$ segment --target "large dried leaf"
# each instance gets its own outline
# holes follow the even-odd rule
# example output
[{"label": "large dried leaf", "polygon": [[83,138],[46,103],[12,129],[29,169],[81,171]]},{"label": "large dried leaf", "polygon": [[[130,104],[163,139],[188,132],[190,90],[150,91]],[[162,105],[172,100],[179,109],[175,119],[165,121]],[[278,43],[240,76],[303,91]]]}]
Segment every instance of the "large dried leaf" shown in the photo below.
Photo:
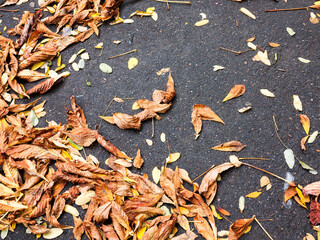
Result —
[{"label": "large dried leaf", "polygon": [[229,141],[231,142],[226,142],[211,148],[211,149],[221,151],[225,151],[229,152],[233,151],[237,152],[241,151],[245,146],[246,148],[246,145],[242,145],[239,141]]},{"label": "large dried leaf", "polygon": [[171,239],[174,240],[193,240],[197,238],[198,237],[195,233],[191,231],[187,231],[186,233],[180,235],[173,238]]},{"label": "large dried leaf", "polygon": [[25,209],[29,208],[27,206],[22,204],[15,201],[4,200],[0,200],[0,210],[6,212],[10,212],[17,211]]},{"label": "large dried leaf", "polygon": [[80,217],[78,218],[74,216],[73,215],[74,223],[75,225],[73,230],[74,238],[77,240],[81,240],[81,238],[84,232],[84,227],[83,222],[80,218]]},{"label": "large dried leaf", "polygon": [[16,77],[27,81],[30,82],[38,81],[39,80],[47,77],[47,75],[46,74],[31,70],[27,69],[25,69],[23,70],[18,72]]},{"label": "large dried leaf", "polygon": [[194,225],[197,230],[205,239],[210,240],[216,240],[216,238],[213,231],[207,221],[202,217],[198,214],[196,214],[196,216],[194,218]]},{"label": "large dried leaf", "polygon": [[157,113],[164,113],[171,108],[171,103],[167,104],[164,103],[162,104],[152,101],[145,99],[140,99],[136,101],[136,102],[139,107],[143,109],[149,109]]},{"label": "large dried leaf", "polygon": [[237,220],[230,226],[229,231],[228,239],[231,240],[236,240],[240,238],[245,232],[251,223],[254,221],[255,217],[254,215],[252,218],[248,219],[241,219]]},{"label": "large dried leaf", "polygon": [[197,135],[201,132],[202,125],[202,121],[205,120],[209,120],[219,122],[223,124],[225,124],[224,123],[221,118],[212,111],[211,108],[205,105],[199,104],[197,104],[193,106],[193,109],[191,117],[193,126],[194,126],[194,129]]},{"label": "large dried leaf", "polygon": [[64,160],[64,159],[58,152],[51,150],[50,151],[40,147],[34,145],[28,144],[22,144],[15,146],[11,147],[6,150],[6,154],[11,157],[17,159],[33,159],[31,158],[40,159],[45,159],[60,160]]},{"label": "large dried leaf", "polygon": [[316,182],[311,183],[304,187],[303,190],[303,195],[305,196],[309,195],[318,196],[320,195],[320,181],[316,181]]},{"label": "large dried leaf", "polygon": [[229,100],[240,96],[244,94],[245,90],[245,85],[234,85],[228,94],[223,100],[222,102],[224,102]]}]

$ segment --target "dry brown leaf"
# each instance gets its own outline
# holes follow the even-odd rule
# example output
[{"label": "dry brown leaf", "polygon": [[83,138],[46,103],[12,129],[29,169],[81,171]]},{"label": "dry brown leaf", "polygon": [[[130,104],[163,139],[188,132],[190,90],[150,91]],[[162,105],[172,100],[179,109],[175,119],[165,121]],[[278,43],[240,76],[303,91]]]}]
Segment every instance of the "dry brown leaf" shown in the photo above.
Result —
[{"label": "dry brown leaf", "polygon": [[310,127],[310,120],[307,115],[301,114],[300,115],[300,121],[302,125],[302,126],[304,129],[306,134],[309,135]]},{"label": "dry brown leaf", "polygon": [[74,225],[75,225],[73,230],[74,236],[76,240],[81,240],[81,238],[84,232],[84,227],[83,222],[80,217],[78,218],[74,216],[73,215]]},{"label": "dry brown leaf", "polygon": [[307,150],[305,144],[309,137],[310,136],[306,136],[302,138],[300,142],[301,149],[305,151]]},{"label": "dry brown leaf", "polygon": [[194,240],[198,237],[195,233],[191,231],[187,231],[186,233],[182,234],[171,239],[172,240]]},{"label": "dry brown leaf", "polygon": [[207,221],[202,217],[198,214],[196,214],[196,216],[194,218],[194,225],[198,232],[207,240],[216,240],[216,238],[213,231]]},{"label": "dry brown leaf", "polygon": [[161,90],[155,90],[152,97],[153,101],[157,103],[170,103],[174,97],[175,96],[175,92],[174,83],[173,79],[171,75],[171,72],[169,72],[168,81],[166,87],[167,85],[167,89],[166,92],[165,92]]},{"label": "dry brown leaf", "polygon": [[136,155],[136,157],[134,159],[133,163],[134,167],[139,168],[137,169],[141,168],[142,164],[143,166],[144,161],[142,157],[141,158],[141,153],[139,148]]},{"label": "dry brown leaf", "polygon": [[303,190],[303,195],[305,196],[309,195],[318,196],[320,195],[320,181],[316,181],[316,182],[311,183],[304,187]]},{"label": "dry brown leaf", "polygon": [[213,147],[210,149],[221,151],[226,151],[230,152],[232,151],[237,152],[241,151],[245,146],[246,148],[246,145],[242,145],[239,141],[232,141],[224,143],[223,143],[214,147]]},{"label": "dry brown leaf", "polygon": [[226,216],[230,216],[231,214],[226,210],[222,208],[217,206],[216,209],[222,214]]},{"label": "dry brown leaf", "polygon": [[223,100],[222,102],[228,101],[229,100],[240,96],[244,94],[245,90],[245,85],[234,85],[230,91],[227,95]]},{"label": "dry brown leaf", "polygon": [[27,206],[22,204],[15,201],[4,200],[0,200],[0,210],[6,212],[12,212],[21,210],[29,208]]},{"label": "dry brown leaf", "polygon": [[285,192],[284,197],[284,202],[287,203],[287,201],[293,197],[297,194],[296,187],[297,186],[289,186]]},{"label": "dry brown leaf", "polygon": [[192,121],[195,131],[198,136],[201,131],[202,125],[202,121],[205,120],[209,120],[219,122],[223,124],[225,124],[224,123],[221,118],[212,111],[211,108],[205,105],[199,104],[197,104],[193,106],[193,110],[191,115]]},{"label": "dry brown leaf", "polygon": [[144,109],[148,109],[154,111],[156,113],[164,113],[171,108],[171,103],[167,104],[162,104],[152,101],[145,99],[140,99],[136,101],[136,102],[140,108]]},{"label": "dry brown leaf", "polygon": [[251,219],[241,219],[237,220],[230,226],[229,231],[228,240],[238,240],[245,232],[251,223],[254,221],[255,217],[254,215]]}]

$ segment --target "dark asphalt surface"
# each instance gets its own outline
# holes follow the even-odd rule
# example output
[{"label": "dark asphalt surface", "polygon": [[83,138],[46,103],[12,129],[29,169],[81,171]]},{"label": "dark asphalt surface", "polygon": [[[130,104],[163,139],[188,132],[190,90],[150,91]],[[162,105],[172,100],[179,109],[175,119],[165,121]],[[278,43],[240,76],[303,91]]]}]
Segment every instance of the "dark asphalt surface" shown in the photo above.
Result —
[{"label": "dark asphalt surface", "polygon": [[[265,9],[297,7],[312,5],[314,1],[302,1],[292,0],[285,2],[255,0],[238,3],[227,0],[193,0],[191,6],[171,3],[169,12],[165,4],[151,1],[129,1],[125,2],[121,9],[121,17],[126,18],[137,9],[143,11],[149,7],[155,7],[160,19],[155,23],[151,18],[133,18],[135,23],[112,26],[105,24],[100,27],[100,37],[93,36],[87,41],[67,48],[62,54],[63,63],[67,63],[71,55],[85,47],[92,59],[87,62],[84,70],[76,72],[68,65],[71,75],[41,98],[49,101],[46,105],[47,115],[42,120],[43,125],[45,119],[66,123],[66,113],[65,108],[70,106],[70,96],[75,95],[77,102],[84,110],[91,129],[100,123],[98,116],[103,114],[108,104],[115,95],[125,98],[151,98],[154,89],[165,89],[167,75],[157,76],[155,72],[165,67],[171,67],[177,93],[171,109],[166,113],[161,115],[162,119],[155,122],[155,130],[154,145],[149,148],[144,139],[151,138],[152,128],[151,120],[144,123],[141,131],[129,130],[122,130],[113,125],[103,122],[100,128],[102,134],[130,156],[134,156],[139,147],[145,162],[141,172],[151,175],[152,170],[156,165],[160,168],[168,154],[167,144],[160,142],[160,135],[163,131],[169,140],[171,152],[181,152],[182,157],[170,167],[178,166],[189,171],[190,177],[194,178],[214,164],[218,165],[228,160],[229,153],[210,150],[211,146],[237,139],[248,146],[236,155],[240,157],[270,157],[270,161],[250,161],[250,163],[284,177],[290,171],[295,178],[295,182],[302,185],[319,180],[319,176],[310,174],[296,163],[291,172],[286,164],[283,155],[284,148],[276,138],[271,115],[276,115],[280,135],[285,143],[291,148],[300,159],[320,171],[319,154],[315,150],[320,148],[318,138],[314,143],[307,146],[307,152],[300,151],[300,139],[305,135],[299,120],[299,114],[292,105],[292,94],[298,94],[303,104],[303,114],[307,114],[311,121],[311,131],[320,130],[319,115],[319,25],[314,25],[309,22],[310,12],[303,11],[272,13],[265,13]],[[261,222],[275,240],[294,239],[301,239],[308,233],[315,234],[307,220],[308,212],[293,201],[291,209],[283,206],[283,182],[270,176],[273,187],[267,193],[265,189],[258,199],[246,199],[246,207],[242,215],[238,209],[238,198],[259,189],[259,179],[266,174],[244,166],[224,173],[218,187],[218,192],[213,204],[229,211],[231,221],[256,215],[258,219],[272,219],[274,220]],[[201,135],[197,141],[194,140],[194,131],[191,121],[191,112],[193,104],[205,104],[212,108],[225,122],[225,126],[214,122],[204,122]],[[256,36],[254,43],[268,51],[270,60],[274,62],[274,53],[278,53],[278,62],[270,67],[258,62],[253,62],[254,51],[238,55],[218,49],[223,47],[235,50],[247,50],[246,39]],[[19,13],[2,13],[2,26],[13,27],[16,23],[11,17],[20,17],[24,10],[31,9],[28,2],[19,7]],[[246,91],[244,95],[225,103],[221,102],[234,84],[246,84]],[[136,113],[130,109],[135,100],[129,100],[122,103],[114,103],[109,109],[107,116],[114,112]],[[254,222],[250,232],[240,239],[268,239],[259,226]],[[103,164],[109,154],[97,144],[85,151],[95,155]],[[25,235],[25,227],[18,227],[14,233],[9,233],[7,239],[34,239],[34,235]],[[103,74],[98,67],[103,61],[113,67],[113,74]],[[211,23],[202,27],[195,27],[194,23],[201,20],[201,12],[206,14]],[[139,61],[138,66],[132,70],[128,70],[127,63],[130,57],[136,57]],[[247,8],[258,17],[255,21],[238,11],[242,7]],[[258,91],[262,88],[266,88],[275,93],[276,97],[272,99],[264,96]],[[107,58],[134,49],[138,49],[137,53],[109,60]],[[227,230],[230,224],[225,220],[217,220],[218,230]],[[243,114],[238,113],[238,109],[242,107],[251,102],[252,110]],[[70,215],[65,214],[60,218],[61,223],[73,223]],[[59,239],[73,239],[72,230],[67,230]],[[100,42],[104,43],[103,54],[99,58],[100,51],[93,47]],[[212,72],[213,65],[226,66],[226,70]],[[286,31],[286,27],[291,27],[297,34],[291,38]],[[298,61],[298,56],[310,59],[311,63],[305,64]],[[280,43],[281,47],[272,49],[268,46],[268,42]],[[113,40],[123,40],[120,45],[112,44]],[[86,86],[85,79],[91,81],[92,87]],[[239,23],[239,28],[235,23],[235,15]]]}]

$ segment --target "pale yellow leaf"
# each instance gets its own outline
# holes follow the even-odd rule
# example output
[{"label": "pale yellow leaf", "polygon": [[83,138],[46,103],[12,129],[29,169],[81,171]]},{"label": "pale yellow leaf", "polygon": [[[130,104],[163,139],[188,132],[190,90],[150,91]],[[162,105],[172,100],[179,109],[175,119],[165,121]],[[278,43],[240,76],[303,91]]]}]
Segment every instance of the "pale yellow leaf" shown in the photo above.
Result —
[{"label": "pale yellow leaf", "polygon": [[201,20],[195,23],[194,25],[198,27],[203,26],[209,23],[209,20],[208,19],[204,19],[202,20]]},{"label": "pale yellow leaf", "polygon": [[138,59],[136,58],[130,58],[128,62],[128,67],[130,70],[134,68],[138,65]]},{"label": "pale yellow leaf", "polygon": [[170,154],[166,160],[167,163],[172,163],[176,161],[180,158],[181,154],[182,153],[177,153],[179,152]]}]

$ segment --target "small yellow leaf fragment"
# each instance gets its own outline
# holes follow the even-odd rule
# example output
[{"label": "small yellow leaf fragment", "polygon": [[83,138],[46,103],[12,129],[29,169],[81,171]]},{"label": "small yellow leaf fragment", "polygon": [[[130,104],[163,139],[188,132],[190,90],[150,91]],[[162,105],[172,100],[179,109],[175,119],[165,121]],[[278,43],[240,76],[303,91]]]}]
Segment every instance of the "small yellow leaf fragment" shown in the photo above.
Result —
[{"label": "small yellow leaf fragment", "polygon": [[311,234],[307,233],[305,237],[304,236],[303,240],[315,240],[315,239]]},{"label": "small yellow leaf fragment", "polygon": [[257,46],[251,42],[248,42],[247,45],[248,47],[254,50],[257,50]]},{"label": "small yellow leaf fragment", "polygon": [[286,29],[288,33],[291,37],[295,35],[296,34],[292,28],[288,27]]},{"label": "small yellow leaf fragment", "polygon": [[180,158],[181,154],[182,153],[177,153],[179,152],[170,154],[166,160],[167,163],[172,163],[176,161]]},{"label": "small yellow leaf fragment", "polygon": [[66,204],[64,208],[64,211],[71,214],[72,215],[76,217],[80,216],[79,215],[79,214],[78,210],[74,207],[68,204]]},{"label": "small yellow leaf fragment", "polygon": [[302,109],[302,103],[298,95],[293,95],[293,104],[296,110],[298,111],[302,111],[303,107]]},{"label": "small yellow leaf fragment", "polygon": [[246,40],[248,42],[252,42],[257,38],[254,36]]},{"label": "small yellow leaf fragment", "polygon": [[244,234],[248,233],[248,231],[249,233],[252,227],[251,225],[249,226],[248,226],[246,230],[245,229]]},{"label": "small yellow leaf fragment", "polygon": [[163,68],[156,73],[158,76],[159,76],[164,74],[168,72],[170,72],[170,68]]},{"label": "small yellow leaf fragment", "polygon": [[98,43],[96,46],[93,46],[98,49],[102,49],[103,47],[103,42]]},{"label": "small yellow leaf fragment", "polygon": [[38,62],[34,64],[31,68],[31,70],[35,71],[36,70],[39,68],[41,68],[45,63],[43,60],[42,62]]},{"label": "small yellow leaf fragment", "polygon": [[214,205],[210,205],[210,207],[214,216],[215,217],[220,220],[223,219],[217,212],[215,206]]},{"label": "small yellow leaf fragment", "polygon": [[137,238],[140,240],[143,236],[147,229],[147,226],[143,226],[145,227],[140,228],[137,233]]},{"label": "small yellow leaf fragment", "polygon": [[253,14],[247,9],[243,7],[239,9],[241,10],[240,11],[249,17],[253,19],[256,19],[256,16]]},{"label": "small yellow leaf fragment", "polygon": [[263,176],[262,178],[261,176],[260,183],[260,187],[264,187],[268,185],[269,183],[270,185],[270,180],[267,176]]},{"label": "small yellow leaf fragment", "polygon": [[115,101],[119,103],[121,103],[125,101],[121,98],[115,97],[114,100]]},{"label": "small yellow leaf fragment", "polygon": [[136,58],[130,58],[128,62],[128,67],[130,70],[134,68],[138,65],[138,59]]},{"label": "small yellow leaf fragment", "polygon": [[161,133],[160,138],[161,142],[165,143],[164,142],[166,141],[166,134],[165,133]]},{"label": "small yellow leaf fragment", "polygon": [[307,63],[305,64],[312,62],[310,60],[300,57],[298,57],[298,60],[303,63]]},{"label": "small yellow leaf fragment", "polygon": [[136,110],[140,109],[140,107],[138,103],[136,101],[132,106],[132,110]]},{"label": "small yellow leaf fragment", "polygon": [[269,191],[271,189],[272,185],[270,182],[266,187],[266,191]]},{"label": "small yellow leaf fragment", "polygon": [[262,192],[253,192],[248,194],[245,196],[248,198],[255,198],[259,197]]},{"label": "small yellow leaf fragment", "polygon": [[272,92],[267,89],[260,89],[261,94],[263,94],[265,96],[272,98],[276,97],[275,96]]},{"label": "small yellow leaf fragment", "polygon": [[269,41],[269,46],[273,47],[274,48],[281,46],[279,45],[281,44],[270,42]]},{"label": "small yellow leaf fragment", "polygon": [[119,40],[114,40],[113,42],[114,44],[118,45],[123,41]]},{"label": "small yellow leaf fragment", "polygon": [[197,22],[194,24],[196,27],[200,27],[205,25],[209,23],[209,20],[208,19],[205,19],[201,20]]},{"label": "small yellow leaf fragment", "polygon": [[239,209],[242,214],[245,208],[245,199],[242,195],[239,199]]},{"label": "small yellow leaf fragment", "polygon": [[156,166],[152,171],[152,175],[153,181],[157,184],[159,183],[161,172]]},{"label": "small yellow leaf fragment", "polygon": [[153,145],[153,141],[150,139],[146,139],[146,142],[148,146],[152,146]]}]

